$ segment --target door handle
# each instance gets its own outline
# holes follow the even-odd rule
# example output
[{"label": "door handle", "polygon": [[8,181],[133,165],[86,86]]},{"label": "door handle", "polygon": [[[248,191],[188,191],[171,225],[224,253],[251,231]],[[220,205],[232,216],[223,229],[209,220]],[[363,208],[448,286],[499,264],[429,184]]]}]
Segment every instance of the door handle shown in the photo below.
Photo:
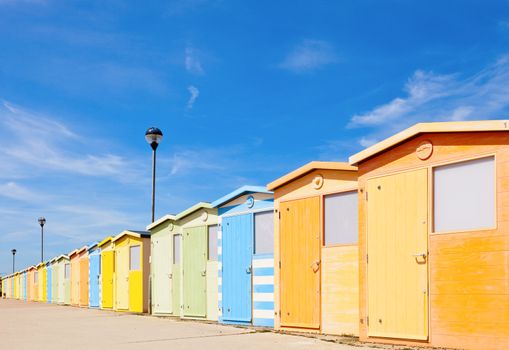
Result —
[{"label": "door handle", "polygon": [[252,267],[248,267],[246,270],[246,274],[251,274],[252,271]]},{"label": "door handle", "polygon": [[206,271],[205,270],[201,272],[202,277],[203,276],[206,276]]},{"label": "door handle", "polygon": [[427,255],[426,253],[415,253],[417,254],[412,254],[412,256],[417,258],[422,257],[424,259],[426,259]]},{"label": "door handle", "polygon": [[313,262],[310,266],[315,273],[319,270],[321,262],[319,261],[321,260],[317,260]]}]

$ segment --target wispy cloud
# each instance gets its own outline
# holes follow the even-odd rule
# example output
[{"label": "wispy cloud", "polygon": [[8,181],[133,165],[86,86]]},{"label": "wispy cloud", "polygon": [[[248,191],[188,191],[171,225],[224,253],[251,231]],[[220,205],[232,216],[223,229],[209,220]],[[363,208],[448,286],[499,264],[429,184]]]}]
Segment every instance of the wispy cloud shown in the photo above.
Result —
[{"label": "wispy cloud", "polygon": [[190,73],[196,75],[200,75],[204,74],[204,70],[200,59],[200,54],[198,50],[192,47],[189,46],[185,48],[185,55],[184,62],[186,70]]},{"label": "wispy cloud", "polygon": [[[90,176],[105,176],[115,178],[123,181],[128,170],[131,166],[130,161],[119,155],[82,152],[79,145],[90,144],[90,139],[81,138],[66,126],[57,120],[36,114],[25,109],[8,102],[4,102],[0,111],[0,124],[4,130],[0,144],[0,158],[7,159],[19,165],[23,164],[28,165],[32,168],[43,169],[54,172],[62,171]],[[23,129],[23,137],[12,138],[18,135]],[[81,150],[79,152],[71,150],[76,148]]]},{"label": "wispy cloud", "polygon": [[348,128],[371,128],[375,131],[370,135],[365,136],[359,141],[362,146],[368,146],[381,138],[418,122],[431,121],[453,121],[475,119],[494,119],[506,116],[509,108],[509,55],[504,55],[478,72],[469,76],[464,77],[460,74],[440,74],[418,70],[408,80],[403,89],[405,96],[397,97],[366,112],[352,116]]},{"label": "wispy cloud", "polygon": [[187,107],[188,109],[192,109],[196,100],[198,97],[200,93],[199,89],[192,85],[191,84],[188,88],[189,94],[190,92],[190,97],[187,103]]},{"label": "wispy cloud", "polygon": [[48,199],[48,197],[32,190],[13,181],[4,183],[0,183],[0,197],[5,197],[13,200],[20,201],[30,202],[39,201],[43,199]]},{"label": "wispy cloud", "polygon": [[298,73],[311,71],[336,62],[337,58],[332,45],[325,41],[321,40],[315,40],[305,39],[291,51],[279,65],[278,67]]}]

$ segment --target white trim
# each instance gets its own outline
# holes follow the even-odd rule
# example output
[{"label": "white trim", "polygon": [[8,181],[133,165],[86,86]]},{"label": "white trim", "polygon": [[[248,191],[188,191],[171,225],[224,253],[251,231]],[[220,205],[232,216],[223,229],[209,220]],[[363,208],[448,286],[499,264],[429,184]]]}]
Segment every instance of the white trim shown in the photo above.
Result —
[{"label": "white trim", "polygon": [[274,276],[253,276],[253,284],[256,285],[273,285],[274,283]]},{"label": "white trim", "polygon": [[253,301],[256,302],[274,302],[274,293],[253,293]]},{"label": "white trim", "polygon": [[274,310],[259,310],[255,309],[254,311],[253,309],[253,318],[270,319],[274,319]]}]

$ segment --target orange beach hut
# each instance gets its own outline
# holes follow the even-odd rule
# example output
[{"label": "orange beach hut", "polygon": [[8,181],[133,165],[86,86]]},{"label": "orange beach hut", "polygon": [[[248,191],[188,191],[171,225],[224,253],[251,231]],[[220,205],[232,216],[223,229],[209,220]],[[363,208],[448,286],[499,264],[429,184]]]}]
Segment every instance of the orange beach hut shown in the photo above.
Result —
[{"label": "orange beach hut", "polygon": [[509,120],[429,123],[417,124],[352,156],[349,162],[359,168],[360,326],[360,339],[366,341],[467,349],[492,350],[509,348],[509,269],[507,263],[509,252]]}]

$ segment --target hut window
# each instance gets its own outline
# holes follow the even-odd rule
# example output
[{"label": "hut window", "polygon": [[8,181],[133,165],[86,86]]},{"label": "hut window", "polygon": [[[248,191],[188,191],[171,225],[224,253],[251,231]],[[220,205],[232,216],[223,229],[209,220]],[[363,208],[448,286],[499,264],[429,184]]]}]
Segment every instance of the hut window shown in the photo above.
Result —
[{"label": "hut window", "polygon": [[494,156],[480,159],[436,167],[433,171],[434,191],[434,232],[442,232],[460,231],[495,227],[495,173]]},{"label": "hut window", "polygon": [[70,277],[70,268],[71,268],[69,263],[66,263],[64,266],[64,279],[69,279]]},{"label": "hut window", "polygon": [[217,240],[218,226],[216,225],[210,225],[212,226],[208,226],[208,260],[215,261],[217,261]]},{"label": "hut window", "polygon": [[342,244],[356,244],[358,241],[358,195],[356,191],[342,193],[324,196],[324,244],[327,246]]},{"label": "hut window", "polygon": [[272,211],[268,212],[256,213],[254,215],[254,227],[255,231],[254,235],[255,247],[255,254],[272,254],[274,251],[274,215]]},{"label": "hut window", "polygon": [[140,270],[140,245],[130,246],[130,269],[131,271]]},{"label": "hut window", "polygon": [[180,262],[181,242],[182,235],[178,234],[180,235],[174,235],[173,238],[173,264],[179,264]]}]

